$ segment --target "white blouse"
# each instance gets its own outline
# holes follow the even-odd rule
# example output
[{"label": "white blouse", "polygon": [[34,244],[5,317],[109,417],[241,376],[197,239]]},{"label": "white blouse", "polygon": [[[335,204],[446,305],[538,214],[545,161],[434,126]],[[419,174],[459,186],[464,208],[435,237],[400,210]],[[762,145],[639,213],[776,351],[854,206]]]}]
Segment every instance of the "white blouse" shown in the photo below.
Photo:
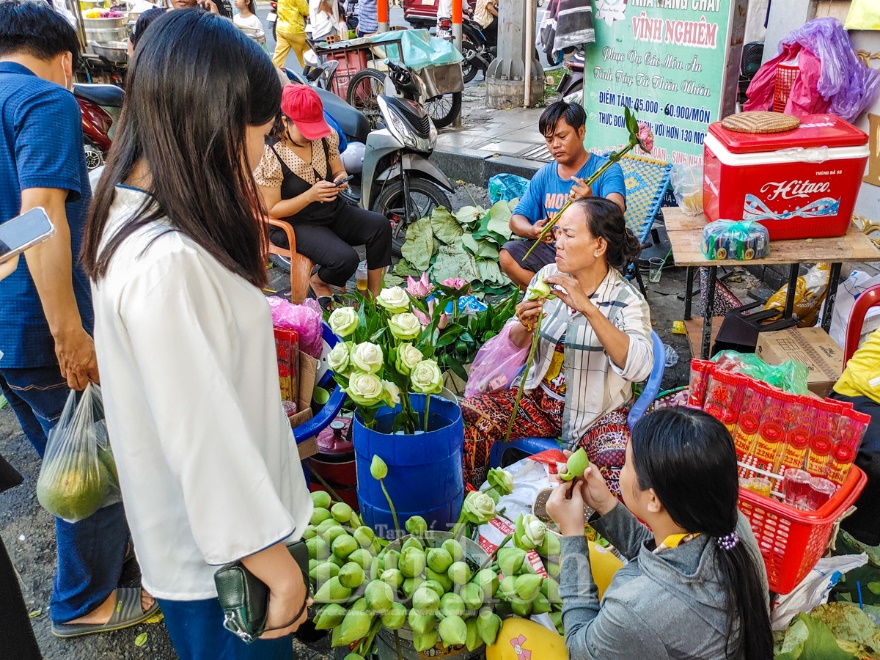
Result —
[{"label": "white blouse", "polygon": [[[109,434],[118,469],[125,510],[143,576],[143,586],[156,597],[172,600],[194,600],[216,597],[213,575],[218,566],[254,553],[284,539],[298,539],[311,517],[312,507],[289,423],[282,410],[270,309],[260,290],[226,269],[194,242],[158,221],[130,236],[115,253],[106,276],[93,286],[96,346]],[[104,243],[148,198],[144,192],[119,186],[110,213]]]}]

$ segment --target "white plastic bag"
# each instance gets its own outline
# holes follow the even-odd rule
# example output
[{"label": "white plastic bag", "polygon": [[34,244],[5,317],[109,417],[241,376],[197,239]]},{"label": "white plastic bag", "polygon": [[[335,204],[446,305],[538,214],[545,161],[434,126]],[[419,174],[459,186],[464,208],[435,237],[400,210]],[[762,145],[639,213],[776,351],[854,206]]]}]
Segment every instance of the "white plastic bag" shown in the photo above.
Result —
[{"label": "white plastic bag", "polygon": [[50,433],[36,488],[39,503],[50,513],[69,522],[76,522],[86,518],[101,508],[121,501],[117,472],[106,429],[100,387],[90,383],[82,393],[71,391],[58,423]]},{"label": "white plastic bag", "polygon": [[[880,274],[873,277],[862,271],[853,270],[847,279],[840,282],[838,287],[829,334],[832,339],[841,347],[845,346],[847,328],[851,311],[857,297],[864,291],[876,285],[880,285]],[[862,326],[859,344],[863,342],[866,337],[880,326],[880,307],[874,307],[868,311]],[[825,307],[823,303],[820,319],[825,313]]]},{"label": "white plastic bag", "polygon": [[681,163],[675,165],[671,171],[670,180],[673,190],[674,196],[679,207],[686,215],[693,216],[700,215],[703,211],[702,181],[703,177],[702,165]]}]

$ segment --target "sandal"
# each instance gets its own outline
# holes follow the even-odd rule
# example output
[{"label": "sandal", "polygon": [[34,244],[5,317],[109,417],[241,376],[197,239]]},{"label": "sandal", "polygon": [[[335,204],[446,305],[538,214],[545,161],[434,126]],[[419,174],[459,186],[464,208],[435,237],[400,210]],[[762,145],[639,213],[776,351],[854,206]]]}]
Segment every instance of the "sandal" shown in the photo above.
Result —
[{"label": "sandal", "polygon": [[156,615],[159,611],[158,602],[154,602],[153,606],[147,611],[143,611],[141,603],[142,588],[116,588],[116,604],[112,615],[106,624],[86,624],[58,623],[52,622],[51,627],[53,635],[60,638],[68,638],[97,633],[115,631],[136,625]]},{"label": "sandal", "polygon": [[332,311],[333,305],[333,300],[332,296],[318,296],[310,285],[308,289],[308,296],[311,298],[316,299],[319,304],[324,311]]}]

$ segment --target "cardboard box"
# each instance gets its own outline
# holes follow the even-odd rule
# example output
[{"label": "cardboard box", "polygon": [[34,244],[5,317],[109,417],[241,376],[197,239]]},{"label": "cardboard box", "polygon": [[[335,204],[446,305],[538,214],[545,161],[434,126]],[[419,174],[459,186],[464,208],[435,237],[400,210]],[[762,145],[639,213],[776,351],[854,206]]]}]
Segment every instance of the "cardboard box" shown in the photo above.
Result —
[{"label": "cardboard box", "polygon": [[821,397],[827,396],[842,372],[844,351],[820,328],[795,328],[759,334],[755,353],[769,364],[776,365],[790,359],[803,363],[809,369],[808,390]]},{"label": "cardboard box", "polygon": [[[299,354],[299,390],[297,400],[297,413],[289,417],[292,429],[312,419],[311,399],[315,386],[318,360],[304,353]],[[297,445],[301,460],[317,453],[317,442],[315,437],[305,439]]]}]

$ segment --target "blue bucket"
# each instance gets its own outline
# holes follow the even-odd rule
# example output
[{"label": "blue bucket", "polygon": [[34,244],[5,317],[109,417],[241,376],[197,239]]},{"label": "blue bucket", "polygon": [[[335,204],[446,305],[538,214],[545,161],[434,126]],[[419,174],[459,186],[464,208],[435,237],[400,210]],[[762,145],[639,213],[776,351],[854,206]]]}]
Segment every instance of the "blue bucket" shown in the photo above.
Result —
[{"label": "blue bucket", "polygon": [[[386,538],[393,536],[394,522],[385,496],[378,481],[371,477],[370,466],[374,455],[378,455],[388,466],[388,476],[383,480],[394,505],[402,528],[409,517],[420,514],[427,522],[430,529],[446,531],[457,522],[464,496],[462,451],[463,447],[463,422],[460,407],[455,403],[433,395],[430,408],[432,430],[418,435],[393,435],[389,433],[394,417],[400,410],[399,406],[392,411],[385,407],[377,413],[375,430],[366,428],[357,414],[354,420],[353,439],[358,480],[357,493],[363,522],[374,529],[377,534]],[[424,411],[426,396],[410,393],[410,400],[414,410],[420,413]]]}]

